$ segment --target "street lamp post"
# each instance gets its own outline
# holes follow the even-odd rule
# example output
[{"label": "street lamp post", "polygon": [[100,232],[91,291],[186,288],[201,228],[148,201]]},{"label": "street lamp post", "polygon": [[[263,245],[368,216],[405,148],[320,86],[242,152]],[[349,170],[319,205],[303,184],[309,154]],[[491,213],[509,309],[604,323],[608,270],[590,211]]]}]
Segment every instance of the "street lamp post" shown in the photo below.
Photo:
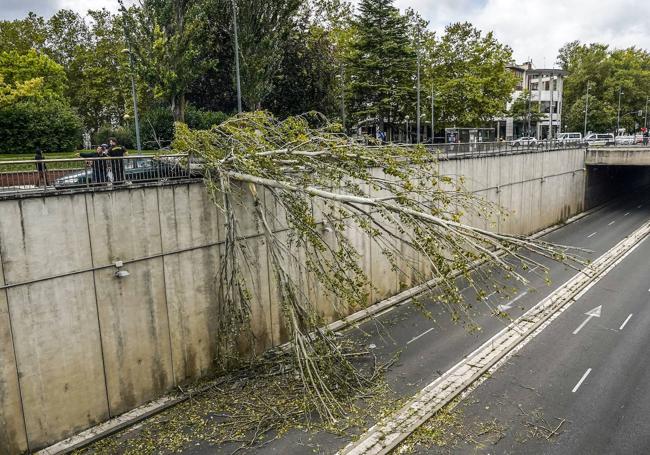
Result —
[{"label": "street lamp post", "polygon": [[435,140],[435,103],[434,105],[435,98],[434,87],[432,83],[431,90],[431,143],[434,144]]},{"label": "street lamp post", "polygon": [[589,104],[589,92],[590,84],[589,82],[587,83],[586,98],[585,112],[584,127],[584,137],[586,137],[587,133],[588,114]]},{"label": "street lamp post", "polygon": [[420,128],[421,124],[420,120],[421,116],[421,96],[420,73],[420,53],[418,48],[417,51],[417,103],[416,110],[417,120],[416,133],[417,137],[416,142],[418,145],[420,142],[420,133],[421,129]]},{"label": "street lamp post", "polygon": [[410,118],[407,114],[405,117],[406,123],[406,129],[407,143],[411,144],[410,131]]},{"label": "street lamp post", "polygon": [[237,101],[238,113],[242,113],[242,106],[241,85],[240,76],[239,53],[238,37],[237,14],[237,9],[236,0],[232,0],[233,16],[235,59],[236,80],[237,96]]},{"label": "street lamp post", "polygon": [[617,124],[617,128],[615,137],[619,135],[620,127],[620,121],[621,115],[620,117],[621,105],[621,97],[623,93],[622,91],[622,87],[619,88],[618,105]]},{"label": "street lamp post", "polygon": [[140,128],[139,121],[138,104],[137,95],[134,72],[134,64],[133,55],[128,37],[128,33],[125,29],[126,40],[127,40],[128,49],[124,49],[123,52],[129,55],[130,72],[131,84],[132,95],[134,110],[134,118],[136,138],[136,145],[138,153],[142,152],[141,151],[141,145]]}]

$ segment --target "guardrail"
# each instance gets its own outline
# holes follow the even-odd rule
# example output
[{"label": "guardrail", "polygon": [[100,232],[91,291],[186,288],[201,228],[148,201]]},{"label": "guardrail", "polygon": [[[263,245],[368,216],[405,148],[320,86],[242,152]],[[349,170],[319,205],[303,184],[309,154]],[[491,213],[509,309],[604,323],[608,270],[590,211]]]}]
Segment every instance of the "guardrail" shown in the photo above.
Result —
[{"label": "guardrail", "polygon": [[0,198],[20,194],[41,194],[59,191],[75,190],[104,189],[142,183],[160,183],[201,177],[198,167],[185,153],[169,155],[113,157],[0,161]]}]

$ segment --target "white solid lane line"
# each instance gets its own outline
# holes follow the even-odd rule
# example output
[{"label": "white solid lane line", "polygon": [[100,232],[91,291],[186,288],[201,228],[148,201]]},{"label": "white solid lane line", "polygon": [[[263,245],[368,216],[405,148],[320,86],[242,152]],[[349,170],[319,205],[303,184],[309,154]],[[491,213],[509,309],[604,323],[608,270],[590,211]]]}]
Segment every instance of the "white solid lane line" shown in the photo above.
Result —
[{"label": "white solid lane line", "polygon": [[591,238],[593,236],[597,234],[597,232],[593,232],[593,233],[587,236],[587,238]]},{"label": "white solid lane line", "polygon": [[614,221],[611,222],[607,225],[610,226],[614,224],[616,222]]},{"label": "white solid lane line", "polygon": [[625,320],[621,326],[620,326],[619,330],[623,330],[623,329],[629,321],[633,315],[634,314],[630,314]]},{"label": "white solid lane line", "polygon": [[431,328],[429,329],[407,342],[407,345],[415,341],[433,330],[435,329],[433,328]]},{"label": "white solid lane line", "polygon": [[584,381],[590,373],[593,370],[590,368],[586,370],[586,371],[582,377],[579,381],[574,387],[572,391],[572,393],[575,393],[579,388]]}]

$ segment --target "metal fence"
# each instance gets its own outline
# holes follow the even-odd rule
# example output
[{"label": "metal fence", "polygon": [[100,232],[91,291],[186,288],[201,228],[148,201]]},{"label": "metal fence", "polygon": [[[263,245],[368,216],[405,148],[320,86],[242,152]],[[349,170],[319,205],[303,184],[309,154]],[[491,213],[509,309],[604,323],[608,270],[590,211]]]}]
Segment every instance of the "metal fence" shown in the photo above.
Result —
[{"label": "metal fence", "polygon": [[486,156],[492,155],[526,153],[541,152],[555,150],[585,148],[586,144],[581,141],[543,140],[537,141],[527,141],[522,141],[479,142],[465,143],[453,143],[426,145],[429,150],[440,158],[456,158]]},{"label": "metal fence", "polygon": [[128,185],[150,183],[160,183],[201,177],[199,167],[186,155],[180,154],[173,155],[139,156],[130,156],[115,158],[85,158],[0,161],[0,197],[34,193],[39,194],[71,190],[106,189]]}]

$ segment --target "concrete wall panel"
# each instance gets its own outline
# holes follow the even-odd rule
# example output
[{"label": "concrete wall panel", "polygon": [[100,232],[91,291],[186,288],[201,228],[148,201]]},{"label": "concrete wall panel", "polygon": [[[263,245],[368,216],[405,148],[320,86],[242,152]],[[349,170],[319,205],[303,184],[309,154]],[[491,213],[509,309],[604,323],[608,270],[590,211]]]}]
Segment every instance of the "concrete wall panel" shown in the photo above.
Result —
[{"label": "concrete wall panel", "polygon": [[88,207],[93,259],[97,266],[106,265],[119,260],[125,261],[161,253],[161,240],[157,195],[155,189],[149,188],[140,188],[129,190],[122,190],[88,194]]},{"label": "concrete wall panel", "polygon": [[208,373],[214,365],[217,354],[216,335],[218,328],[219,268],[219,246],[204,248],[166,256],[164,260],[167,305],[169,313],[173,366],[176,384],[200,377]]},{"label": "concrete wall panel", "polygon": [[192,184],[159,187],[158,195],[160,210],[160,223],[162,231],[162,248],[164,252],[171,252],[206,245],[223,240],[224,227],[221,221],[221,214],[202,185]]},{"label": "concrete wall panel", "polygon": [[165,293],[162,257],[128,264],[124,267],[131,274],[124,278],[115,278],[113,269],[104,269],[96,272],[97,288],[97,297],[102,335],[102,344],[106,368],[106,376],[111,415],[117,415],[159,396],[170,388],[173,384],[170,338]]},{"label": "concrete wall panel", "polygon": [[[23,415],[13,343],[10,317],[6,295],[6,290],[0,289],[0,455],[8,455],[25,452],[28,448]],[[4,285],[2,263],[0,259],[0,286]]]},{"label": "concrete wall panel", "polygon": [[92,272],[89,272],[8,289],[7,293],[10,304],[15,349],[30,449],[40,448],[107,419],[109,415],[106,394],[97,313],[95,304]]},{"label": "concrete wall panel", "polygon": [[91,260],[88,251],[89,240],[84,195],[71,195],[64,197],[26,199],[0,202],[0,234],[5,278],[8,283],[18,283],[84,269],[91,267]]}]

